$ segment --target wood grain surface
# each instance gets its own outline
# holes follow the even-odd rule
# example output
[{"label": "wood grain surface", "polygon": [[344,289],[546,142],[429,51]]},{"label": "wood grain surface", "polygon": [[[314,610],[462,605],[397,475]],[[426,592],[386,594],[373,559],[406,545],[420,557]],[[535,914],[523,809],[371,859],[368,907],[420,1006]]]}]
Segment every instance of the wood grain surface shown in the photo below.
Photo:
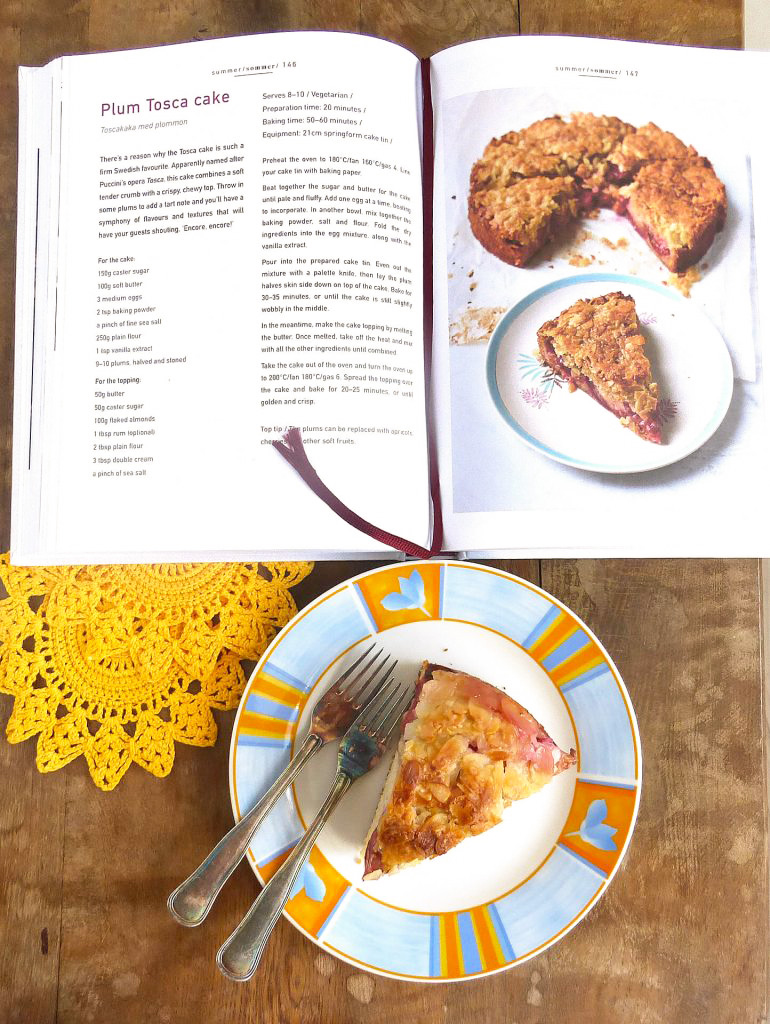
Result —
[{"label": "wood grain surface", "polygon": [[[257,980],[241,987],[224,980],[214,965],[215,951],[258,892],[252,873],[242,865],[201,929],[175,927],[164,908],[167,894],[231,824],[226,767],[233,714],[219,714],[220,739],[211,751],[179,746],[171,777],[159,781],[133,766],[114,793],[97,792],[81,761],[47,777],[36,773],[33,743],[11,746],[0,737],[0,1024],[230,1024],[255,1020],[263,1024],[456,1024],[471,1019],[490,1024],[610,1023],[759,1024],[766,1021],[768,913],[764,737],[760,663],[759,568],[757,561],[659,560],[495,562],[539,583],[577,612],[602,639],[627,682],[639,719],[644,755],[643,799],[635,836],[621,870],[605,896],[573,932],[538,958],[495,977],[462,985],[415,985],[367,975],[321,952],[285,922],[280,922]],[[264,5],[245,0],[134,0],[31,0],[3,5],[0,15],[0,374],[0,543],[8,544],[16,139],[16,66],[40,63],[62,54],[291,28],[338,28],[387,36],[423,55],[473,37],[516,32],[590,34],[714,45],[740,46],[741,15],[738,0],[652,0],[644,5],[619,0],[463,3],[285,0]],[[302,603],[364,567],[354,563],[320,563],[298,593]],[[5,727],[11,701],[0,696],[0,726]]]}]

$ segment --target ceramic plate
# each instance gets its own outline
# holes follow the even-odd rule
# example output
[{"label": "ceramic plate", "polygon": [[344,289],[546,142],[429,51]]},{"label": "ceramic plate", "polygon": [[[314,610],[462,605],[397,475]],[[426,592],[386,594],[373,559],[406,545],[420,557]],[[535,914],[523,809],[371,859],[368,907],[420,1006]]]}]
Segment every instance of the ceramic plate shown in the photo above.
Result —
[{"label": "ceramic plate", "polygon": [[[338,586],[308,606],[279,634],[255,669],[237,713],[230,754],[231,799],[236,820],[270,786],[304,736],[315,700],[372,640],[399,658],[399,678],[412,681],[423,658],[468,671],[501,687],[532,712],[563,749],[577,749],[577,766],[557,777],[539,793],[508,808],[502,823],[442,856],[377,881],[363,882],[360,854],[391,758],[390,754],[346,796],[326,826],[286,907],[286,917],[323,949],[358,967],[385,975],[426,982],[468,979],[494,973],[526,960],[562,937],[583,917],[607,887],[629,843],[640,799],[641,751],[634,712],[619,673],[591,631],[565,607],[537,587],[498,570],[469,563],[429,561],[377,568]],[[259,831],[249,852],[253,869],[262,883],[278,868],[320,806],[335,776],[336,743],[323,748]]]},{"label": "ceramic plate", "polygon": [[[724,417],[732,397],[733,371],[729,353],[719,332],[700,307],[665,287],[632,276],[596,273],[565,278],[535,290],[505,314],[492,335],[487,362],[488,389],[499,412],[522,441],[549,458],[578,468],[605,473],[628,473],[652,470],[678,461],[699,448],[714,433]],[[659,410],[663,424],[663,445],[642,440],[582,391],[570,393],[567,384],[541,365],[538,358],[537,330],[582,297],[588,299],[617,290],[631,295],[635,302],[655,380],[659,383]]]}]

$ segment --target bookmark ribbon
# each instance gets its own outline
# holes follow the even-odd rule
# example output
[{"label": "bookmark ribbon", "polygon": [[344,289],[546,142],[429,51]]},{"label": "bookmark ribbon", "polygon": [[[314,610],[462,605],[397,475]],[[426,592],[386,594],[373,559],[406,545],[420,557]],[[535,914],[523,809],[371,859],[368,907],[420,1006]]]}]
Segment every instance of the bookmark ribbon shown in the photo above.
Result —
[{"label": "bookmark ribbon", "polygon": [[430,457],[430,486],[433,514],[430,546],[426,548],[380,528],[361,517],[341,501],[320,478],[309,460],[298,428],[291,428],[283,437],[283,441],[272,441],[273,446],[296,471],[309,487],[324,503],[346,522],[363,533],[392,548],[400,550],[413,557],[431,558],[441,550],[443,531],[438,479],[434,458]]}]

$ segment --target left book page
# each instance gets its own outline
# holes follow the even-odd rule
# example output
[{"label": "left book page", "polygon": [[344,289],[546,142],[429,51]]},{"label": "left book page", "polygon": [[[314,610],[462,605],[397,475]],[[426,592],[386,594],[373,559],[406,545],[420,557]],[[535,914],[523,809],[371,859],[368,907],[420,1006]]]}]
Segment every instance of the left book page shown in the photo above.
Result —
[{"label": "left book page", "polygon": [[291,33],[68,58],[21,72],[19,210],[12,554],[16,564],[181,560],[386,551],[343,522],[316,498],[269,444],[291,426],[301,427],[311,461],[328,486],[363,517],[421,544],[429,527],[423,364],[419,62],[407,50],[372,38],[326,33]]}]

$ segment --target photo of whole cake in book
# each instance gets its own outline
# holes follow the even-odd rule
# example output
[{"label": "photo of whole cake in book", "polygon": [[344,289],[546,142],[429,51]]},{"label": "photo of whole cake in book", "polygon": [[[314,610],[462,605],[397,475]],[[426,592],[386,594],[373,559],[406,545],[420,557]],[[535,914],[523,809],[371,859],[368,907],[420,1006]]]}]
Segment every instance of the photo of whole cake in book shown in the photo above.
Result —
[{"label": "photo of whole cake in book", "polygon": [[[536,554],[604,552],[714,553],[715,521],[750,510],[731,553],[755,554],[767,531],[761,517],[765,476],[754,471],[766,443],[758,306],[766,293],[764,140],[741,98],[764,93],[770,58],[614,41],[549,37],[488,39],[449,48],[424,62],[395,43],[355,34],[295,32],[60,58],[42,68],[20,68],[19,171],[11,550],[14,562],[27,565],[401,556],[449,551]],[[702,531],[662,512],[670,504],[707,511]],[[622,528],[632,509],[650,525],[644,539]],[[593,515],[598,503],[612,510],[606,522]],[[601,483],[586,471],[615,476]]]},{"label": "photo of whole cake in book", "polygon": [[679,274],[702,258],[724,226],[727,209],[726,190],[709,161],[672,134],[649,122],[638,130],[614,117],[575,112],[568,120],[556,115],[492,140],[470,173],[469,221],[475,236],[490,252],[514,266],[524,266],[548,242],[558,237],[567,224],[598,206],[607,206],[626,217],[668,269]]},{"label": "photo of whole cake in book", "polygon": [[401,739],[365,844],[363,877],[369,881],[410,865],[448,853],[457,844],[502,823],[505,807],[538,793],[552,778],[576,764],[575,750],[564,752],[527,710],[500,689],[469,674],[425,661],[419,671],[413,703],[404,717]]}]

